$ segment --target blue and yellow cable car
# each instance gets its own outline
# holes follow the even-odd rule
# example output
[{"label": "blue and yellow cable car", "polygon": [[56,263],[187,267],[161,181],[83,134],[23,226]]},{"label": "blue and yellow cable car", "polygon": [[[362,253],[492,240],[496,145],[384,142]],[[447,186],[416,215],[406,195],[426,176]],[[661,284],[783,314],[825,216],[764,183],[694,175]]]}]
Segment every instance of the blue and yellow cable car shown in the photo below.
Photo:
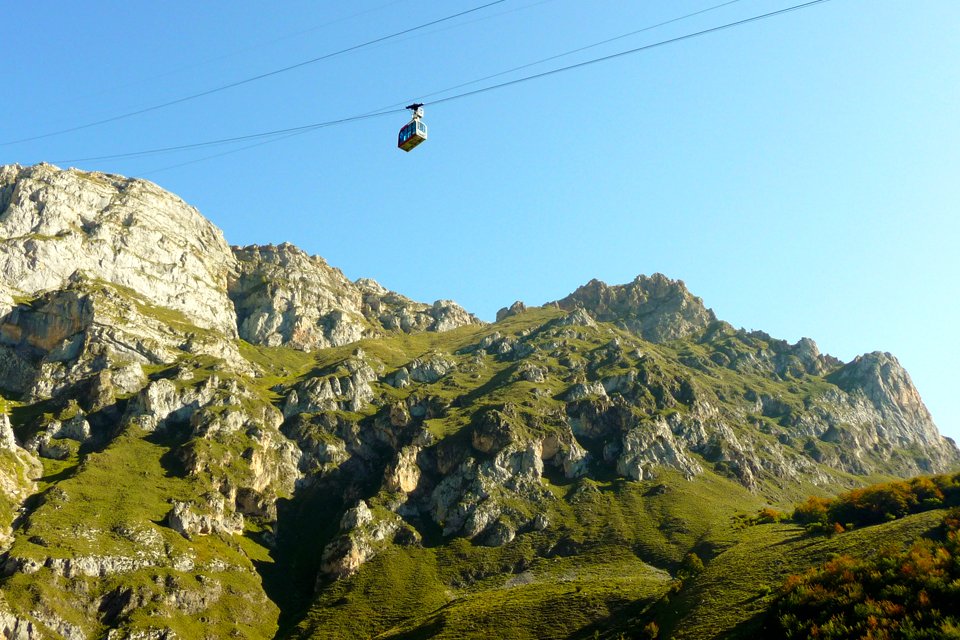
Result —
[{"label": "blue and yellow cable car", "polygon": [[405,107],[413,112],[413,116],[410,122],[401,128],[398,135],[398,148],[407,152],[411,150],[427,139],[427,126],[421,120],[423,113],[423,104],[416,103]]}]

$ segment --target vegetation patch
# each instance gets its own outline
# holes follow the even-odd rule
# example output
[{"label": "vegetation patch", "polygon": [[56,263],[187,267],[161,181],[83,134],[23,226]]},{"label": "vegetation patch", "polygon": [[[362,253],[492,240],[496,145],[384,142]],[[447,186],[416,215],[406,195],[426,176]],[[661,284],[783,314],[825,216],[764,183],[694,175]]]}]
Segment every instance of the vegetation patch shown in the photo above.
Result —
[{"label": "vegetation patch", "polygon": [[783,587],[783,593],[772,608],[771,631],[776,630],[777,637],[838,639],[857,638],[894,639],[937,639],[960,638],[960,532],[960,510],[955,509],[943,515],[941,528],[935,538],[917,541],[905,550],[890,545],[871,558],[858,558],[842,555],[804,573],[789,577]]}]

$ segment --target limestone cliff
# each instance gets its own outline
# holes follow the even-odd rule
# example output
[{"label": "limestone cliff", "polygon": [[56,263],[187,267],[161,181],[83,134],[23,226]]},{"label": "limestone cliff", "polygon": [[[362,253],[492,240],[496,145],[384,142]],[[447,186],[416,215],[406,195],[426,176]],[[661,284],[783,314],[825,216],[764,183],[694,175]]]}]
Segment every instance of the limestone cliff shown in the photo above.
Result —
[{"label": "limestone cliff", "polygon": [[220,231],[184,201],[146,181],[105,174],[60,169],[43,163],[32,167],[8,166],[0,168],[0,283],[17,296],[29,296],[63,287],[76,272],[83,272],[86,277],[133,289],[157,305],[181,311],[197,326],[215,330],[229,338],[237,335],[233,306],[226,294],[227,279],[235,260]]},{"label": "limestone cliff", "polygon": [[236,307],[240,336],[249,342],[269,346],[287,346],[307,350],[344,345],[362,338],[380,336],[390,332],[446,331],[468,324],[480,323],[476,318],[451,301],[440,300],[431,305],[416,302],[383,288],[373,280],[362,279],[354,283],[347,279],[340,270],[331,267],[321,258],[308,255],[289,243],[276,246],[252,246],[233,249],[238,262],[236,275],[232,278],[229,293]]},{"label": "limestone cliff", "polygon": [[562,308],[569,309],[584,307],[595,319],[620,325],[653,342],[661,342],[684,337],[703,329],[716,320],[714,313],[705,307],[700,299],[689,293],[682,281],[673,281],[661,274],[655,274],[649,277],[641,275],[629,284],[610,286],[598,280],[592,280],[556,303]]}]

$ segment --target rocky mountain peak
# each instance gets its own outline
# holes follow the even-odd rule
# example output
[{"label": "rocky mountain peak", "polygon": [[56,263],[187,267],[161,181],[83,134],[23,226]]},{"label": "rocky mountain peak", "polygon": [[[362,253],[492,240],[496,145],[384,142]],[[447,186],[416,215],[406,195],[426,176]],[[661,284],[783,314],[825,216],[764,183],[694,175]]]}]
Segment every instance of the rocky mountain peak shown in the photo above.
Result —
[{"label": "rocky mountain peak", "polygon": [[931,422],[932,419],[909,375],[896,358],[889,353],[876,351],[859,356],[833,374],[830,379],[841,388],[848,392],[861,392],[879,411],[889,414],[902,416],[914,423]]},{"label": "rocky mountain peak", "polygon": [[687,336],[703,329],[716,320],[713,311],[705,307],[701,299],[690,294],[682,280],[673,280],[659,273],[650,276],[638,275],[633,282],[622,285],[610,285],[595,279],[580,287],[570,295],[555,303],[565,309],[584,308],[597,320],[614,323],[635,333],[647,340],[659,343]]},{"label": "rocky mountain peak", "polygon": [[466,324],[479,323],[477,318],[450,300],[439,300],[430,305],[417,302],[389,290],[373,280],[365,278],[352,282],[338,269],[331,267],[321,257],[309,255],[293,245],[285,243],[280,245],[233,247],[237,262],[237,271],[230,281],[229,294],[236,308],[240,336],[249,342],[271,346],[283,345],[305,350],[344,345],[362,338],[383,335],[389,332],[447,331]]},{"label": "rocky mountain peak", "polygon": [[340,270],[330,267],[321,257],[311,256],[290,244],[233,247],[238,269],[230,281],[229,294],[235,305],[240,336],[251,343],[273,346],[286,345],[302,349],[320,348],[345,344],[361,339],[367,326],[361,310],[362,295]]},{"label": "rocky mountain peak", "polygon": [[305,350],[335,346],[390,332],[444,331],[480,321],[452,301],[440,300],[432,304],[417,303],[366,279],[351,283],[340,270],[288,243],[232,248],[225,242],[222,232],[183,200],[152,183],[138,179],[40,164],[28,168],[16,164],[0,168],[0,312],[10,312],[16,300],[31,299],[42,293],[63,289],[76,275],[91,283],[102,282],[135,293],[142,303],[179,312],[187,322],[230,341],[239,336],[252,343],[267,346],[290,346]]},{"label": "rocky mountain peak", "polygon": [[0,288],[5,288],[8,295],[30,296],[63,287],[74,273],[81,271],[91,278],[136,290],[156,304],[186,313],[197,326],[219,331],[229,337],[237,336],[232,304],[226,295],[227,276],[235,262],[221,232],[197,211],[172,194],[147,181],[40,164],[32,167],[0,166]]}]

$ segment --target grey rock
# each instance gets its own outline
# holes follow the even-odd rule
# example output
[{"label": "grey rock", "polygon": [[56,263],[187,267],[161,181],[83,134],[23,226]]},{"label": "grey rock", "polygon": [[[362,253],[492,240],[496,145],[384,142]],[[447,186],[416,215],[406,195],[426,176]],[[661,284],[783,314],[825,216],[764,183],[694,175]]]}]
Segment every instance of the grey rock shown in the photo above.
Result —
[{"label": "grey rock", "polygon": [[405,446],[397,453],[394,461],[388,467],[386,471],[383,485],[388,491],[399,492],[408,494],[416,490],[422,474],[417,462],[417,457],[420,452],[420,446]]},{"label": "grey rock", "polygon": [[544,366],[536,365],[529,362],[524,362],[517,368],[517,374],[518,378],[528,382],[538,383],[542,383],[546,381],[548,374],[548,369]]},{"label": "grey rock", "polygon": [[601,381],[602,386],[606,394],[619,393],[623,393],[627,392],[633,388],[637,379],[637,375],[635,370],[630,370],[625,374],[607,377]]},{"label": "grey rock", "polygon": [[549,519],[547,515],[542,513],[538,513],[534,518],[531,524],[532,528],[536,531],[543,531],[549,528],[550,524]]},{"label": "grey rock", "polygon": [[589,312],[580,306],[575,306],[567,315],[552,323],[557,326],[569,326],[596,327],[596,322]]},{"label": "grey rock", "polygon": [[499,547],[509,543],[516,537],[516,533],[515,529],[505,522],[498,521],[487,529],[483,537],[483,545],[494,547]]},{"label": "grey rock", "polygon": [[401,367],[385,380],[387,383],[397,388],[405,388],[411,384],[411,379],[409,371],[406,367]]},{"label": "grey rock", "polygon": [[321,560],[321,578],[325,576],[344,578],[354,573],[365,563],[387,546],[394,535],[402,527],[400,517],[390,513],[383,519],[377,519],[364,501],[359,501],[357,505],[348,511],[341,520],[341,534],[332,541],[324,548]]},{"label": "grey rock", "polygon": [[59,422],[52,423],[49,428],[50,436],[55,439],[70,439],[82,443],[88,441],[91,437],[91,429],[89,424],[82,413],[81,413],[61,423]]},{"label": "grey rock", "polygon": [[15,165],[0,167],[0,191],[6,192],[0,211],[0,276],[6,287],[25,296],[64,287],[74,273],[82,270],[97,279],[134,290],[158,305],[185,313],[197,326],[213,329],[230,338],[237,334],[232,302],[226,295],[227,274],[233,270],[234,258],[220,231],[182,200],[147,181],[99,173],[88,173],[73,169],[63,170],[46,163],[30,167]]},{"label": "grey rock", "polygon": [[124,417],[125,421],[132,422],[146,431],[161,429],[169,422],[186,422],[202,406],[209,404],[214,397],[219,380],[218,376],[211,376],[203,385],[179,387],[172,381],[164,378],[152,382],[137,395],[129,404]]},{"label": "grey rock", "polygon": [[366,502],[361,500],[352,508],[346,511],[340,521],[340,531],[347,531],[368,525],[373,522],[374,517]]},{"label": "grey rock", "polygon": [[30,613],[40,624],[49,629],[65,640],[86,640],[87,636],[79,626],[69,623],[50,611],[43,611],[35,609]]},{"label": "grey rock", "polygon": [[571,479],[584,476],[589,470],[590,455],[576,440],[570,427],[565,425],[563,429],[548,435],[540,441],[541,455],[543,460],[561,469],[567,479]]},{"label": "grey rock", "polygon": [[0,611],[0,632],[6,640],[44,640],[44,636],[38,627],[31,621],[27,619],[19,617],[8,611]]},{"label": "grey rock", "polygon": [[467,325],[480,323],[474,315],[469,313],[452,300],[436,300],[427,313],[434,321],[429,326],[428,330],[438,332],[443,332],[452,330]]},{"label": "grey rock", "polygon": [[18,448],[18,444],[11,424],[9,418],[6,414],[0,414],[0,449],[11,451],[16,451]]},{"label": "grey rock", "polygon": [[637,480],[642,480],[654,477],[653,469],[660,467],[673,467],[689,478],[702,472],[702,467],[684,449],[676,440],[667,423],[659,420],[642,424],[627,432],[622,441],[622,446],[616,465],[619,474]]},{"label": "grey rock", "polygon": [[374,399],[375,393],[369,384],[377,380],[377,374],[367,361],[362,356],[352,358],[344,363],[348,370],[348,374],[339,376],[332,375],[310,378],[296,385],[288,395],[282,413],[287,417],[301,413],[312,413],[335,410],[358,411]]},{"label": "grey rock", "polygon": [[204,502],[200,505],[175,500],[171,509],[166,518],[167,525],[188,539],[198,536],[215,534],[232,535],[242,533],[244,524],[244,519],[242,515],[228,510],[223,496],[216,494],[207,494],[204,498]]},{"label": "grey rock", "polygon": [[509,308],[505,307],[497,311],[496,316],[496,321],[498,322],[509,317],[520,314],[526,310],[526,306],[523,302],[518,300],[513,303]]},{"label": "grey rock", "polygon": [[49,433],[43,433],[34,440],[27,444],[31,451],[35,451],[40,457],[55,460],[64,460],[71,456],[72,450],[68,444],[60,442],[53,442]]},{"label": "grey rock", "polygon": [[173,362],[185,352],[219,357],[240,372],[252,372],[248,364],[240,357],[235,342],[218,333],[202,330],[188,323],[171,325],[163,314],[153,315],[147,302],[135,292],[122,292],[82,275],[74,274],[65,288],[40,295],[30,304],[19,305],[0,320],[0,369],[7,368],[13,383],[11,387],[33,400],[50,398],[78,384],[84,384],[98,376],[96,398],[89,403],[100,408],[112,402],[116,393],[132,393],[146,382],[140,366]]},{"label": "grey rock", "polygon": [[455,370],[456,366],[455,361],[438,354],[433,354],[425,359],[417,358],[406,366],[409,373],[410,378],[414,381],[422,383],[433,383]]},{"label": "grey rock", "polygon": [[446,331],[468,324],[479,323],[476,318],[451,301],[439,300],[430,305],[419,303],[387,290],[372,280],[349,281],[340,270],[330,267],[321,257],[311,256],[287,243],[280,245],[233,247],[238,266],[236,275],[231,279],[229,293],[236,307],[240,335],[249,342],[270,346],[283,345],[305,350],[344,345],[366,337],[373,337],[392,332]]},{"label": "grey rock", "polygon": [[569,402],[573,402],[587,398],[594,397],[606,397],[607,395],[604,385],[598,381],[593,382],[579,383],[572,385],[565,396],[565,400]]},{"label": "grey rock", "polygon": [[598,280],[591,281],[557,303],[563,309],[585,309],[596,319],[617,324],[652,342],[662,342],[687,336],[702,330],[716,320],[714,313],[705,307],[700,299],[691,295],[682,281],[668,279],[660,273],[649,277],[639,276],[630,284],[610,286]]},{"label": "grey rock", "polygon": [[172,630],[167,628],[151,628],[149,629],[138,629],[134,630],[118,629],[111,629],[106,636],[107,640],[176,640],[180,637]]}]

